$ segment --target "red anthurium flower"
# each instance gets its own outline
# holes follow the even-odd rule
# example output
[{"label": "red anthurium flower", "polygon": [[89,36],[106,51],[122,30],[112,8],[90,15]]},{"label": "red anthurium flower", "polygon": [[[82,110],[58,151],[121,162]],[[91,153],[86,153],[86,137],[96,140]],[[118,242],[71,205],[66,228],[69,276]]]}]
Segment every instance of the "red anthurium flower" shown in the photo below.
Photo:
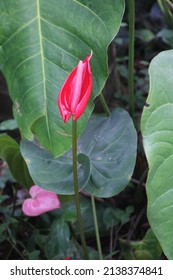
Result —
[{"label": "red anthurium flower", "polygon": [[43,189],[36,185],[35,185],[31,187],[29,193],[31,196],[31,198],[24,200],[22,207],[23,212],[28,216],[37,216],[44,213],[55,209],[60,208],[60,202],[57,195],[56,194]]},{"label": "red anthurium flower", "polygon": [[79,61],[78,65],[77,65],[69,75],[65,81],[59,93],[58,98],[58,104],[61,115],[64,122],[66,123],[72,115],[73,116],[73,120],[77,120],[83,113],[89,101],[90,95],[91,95],[92,85],[92,75],[90,65],[90,61],[92,54],[92,52],[90,55],[86,57],[84,61]]}]

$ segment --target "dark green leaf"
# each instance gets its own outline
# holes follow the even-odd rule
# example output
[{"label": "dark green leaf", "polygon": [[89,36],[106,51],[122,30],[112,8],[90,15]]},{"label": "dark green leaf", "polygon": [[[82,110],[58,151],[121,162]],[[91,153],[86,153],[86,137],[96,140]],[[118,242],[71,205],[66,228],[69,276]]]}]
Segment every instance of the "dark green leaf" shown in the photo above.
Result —
[{"label": "dark green leaf", "polygon": [[[109,118],[100,115],[91,117],[91,118],[78,142],[78,156],[79,168],[78,172],[80,189],[85,188],[86,191],[91,193],[96,196],[107,197],[114,195],[118,193],[125,188],[129,181],[135,165],[137,139],[135,130],[131,119],[127,112],[121,109],[118,109],[113,112]],[[48,190],[53,191],[59,194],[73,194],[73,175],[71,151],[58,158],[54,158],[51,154],[33,143],[26,141],[22,141],[21,146],[21,152],[28,166],[31,175],[35,183]],[[90,177],[89,183],[87,184],[89,177]]]},{"label": "dark green leaf", "polygon": [[120,220],[121,225],[123,225],[128,222],[129,222],[130,219],[130,215],[134,212],[134,208],[132,206],[128,206],[125,210],[122,210],[118,208],[115,209],[114,212],[115,217]]},{"label": "dark green leaf", "polygon": [[91,165],[91,174],[90,179],[85,189],[88,192],[100,197],[110,197],[117,194],[127,186],[133,172],[136,159],[137,139],[136,132],[132,121],[128,113],[125,110],[117,109],[112,112],[109,118],[98,115],[91,117],[84,132],[81,136],[79,142],[79,148],[82,152],[87,154],[90,159]]},{"label": "dark green leaf", "polygon": [[26,254],[29,260],[39,260],[40,251],[39,250],[35,250],[31,252],[26,252]]},{"label": "dark green leaf", "polygon": [[[84,196],[85,195],[80,195],[80,202],[82,218],[85,235],[86,239],[90,239],[95,238],[95,230],[93,216],[93,211],[92,207],[91,200]],[[66,221],[71,221],[73,228],[74,229],[77,236],[79,236],[79,230],[77,224],[76,213],[76,209],[75,205],[74,198],[70,201],[72,202],[61,203],[61,208],[57,210],[57,216],[58,214]],[[104,203],[101,203],[96,201],[96,207],[97,217],[100,234],[103,235],[107,234],[108,232],[103,222],[103,217],[105,210],[106,207]],[[70,215],[70,216],[67,215],[71,214]]]},{"label": "dark green leaf", "polygon": [[128,206],[125,210],[120,210],[122,209],[116,208],[108,207],[105,211],[103,219],[104,222],[107,227],[117,226],[119,223],[119,225],[123,225],[128,222],[129,222],[130,218],[130,216],[133,212],[134,210],[132,206]]},{"label": "dark green leaf", "polygon": [[109,207],[105,210],[103,218],[103,221],[107,228],[114,227],[112,226],[117,226],[120,222],[118,218],[116,217],[114,213],[116,211],[113,208]]},{"label": "dark green leaf", "polygon": [[[31,175],[35,183],[41,187],[50,191],[60,194],[74,194],[73,177],[72,156],[70,151],[63,155],[58,158],[54,158],[51,154],[36,144],[25,140],[21,144],[21,150],[23,157],[24,157]],[[88,157],[83,154],[78,154],[78,168],[79,188],[80,191],[86,184],[89,178],[90,174],[90,162]]]},{"label": "dark green leaf", "polygon": [[10,136],[6,135],[0,135],[0,158],[1,158],[7,162],[10,170],[15,179],[19,182],[24,186],[29,187],[33,184],[33,182],[30,176],[28,171],[27,166],[21,155],[19,146],[16,141],[11,138]]},{"label": "dark green leaf", "polygon": [[74,249],[74,246],[71,240],[70,239],[70,232],[67,223],[62,220],[56,220],[53,225],[47,238],[47,241],[45,242],[46,248],[45,246],[45,251],[47,259],[60,259],[64,260],[66,256],[69,256]]}]

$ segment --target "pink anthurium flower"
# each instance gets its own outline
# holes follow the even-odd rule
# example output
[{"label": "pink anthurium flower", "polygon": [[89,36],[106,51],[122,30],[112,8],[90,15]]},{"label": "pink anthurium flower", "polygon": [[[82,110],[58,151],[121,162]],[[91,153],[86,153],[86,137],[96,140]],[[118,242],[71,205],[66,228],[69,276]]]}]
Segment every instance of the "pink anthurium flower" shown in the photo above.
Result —
[{"label": "pink anthurium flower", "polygon": [[78,65],[74,68],[65,81],[59,93],[58,98],[58,105],[63,121],[66,123],[72,115],[73,116],[73,120],[77,120],[83,113],[89,101],[91,93],[92,87],[92,75],[90,65],[90,60],[92,56],[92,51],[90,55],[86,57],[84,61],[79,61]]},{"label": "pink anthurium flower", "polygon": [[23,212],[28,216],[37,216],[44,213],[55,209],[60,208],[60,202],[57,195],[56,194],[43,189],[36,185],[35,185],[31,187],[29,193],[31,196],[32,197],[25,200],[24,201],[22,207]]}]

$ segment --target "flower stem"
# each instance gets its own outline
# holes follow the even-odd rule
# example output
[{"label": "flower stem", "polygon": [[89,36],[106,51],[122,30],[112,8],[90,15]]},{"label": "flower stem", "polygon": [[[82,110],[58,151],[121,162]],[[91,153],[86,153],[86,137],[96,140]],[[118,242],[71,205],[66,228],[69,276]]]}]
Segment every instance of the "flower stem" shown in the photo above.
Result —
[{"label": "flower stem", "polygon": [[100,261],[101,260],[103,260],[102,250],[101,245],[99,231],[97,218],[96,209],[95,203],[95,199],[93,195],[91,195],[92,209],[93,213],[94,223],[96,238],[98,251]]},{"label": "flower stem", "polygon": [[105,100],[103,93],[101,91],[101,94],[99,96],[100,103],[101,103],[103,108],[105,112],[108,117],[110,116],[110,111]]},{"label": "flower stem", "polygon": [[79,189],[78,185],[78,181],[77,162],[77,122],[72,119],[72,144],[73,162],[73,167],[74,185],[75,199],[77,218],[77,222],[78,224],[81,241],[84,257],[86,259],[88,259],[87,247],[86,244],[84,232],[80,206]]},{"label": "flower stem", "polygon": [[134,118],[134,41],[135,23],[135,0],[129,0],[128,5],[129,3],[129,59],[128,74],[129,72],[128,80],[130,97],[129,104],[129,112],[132,118]]}]

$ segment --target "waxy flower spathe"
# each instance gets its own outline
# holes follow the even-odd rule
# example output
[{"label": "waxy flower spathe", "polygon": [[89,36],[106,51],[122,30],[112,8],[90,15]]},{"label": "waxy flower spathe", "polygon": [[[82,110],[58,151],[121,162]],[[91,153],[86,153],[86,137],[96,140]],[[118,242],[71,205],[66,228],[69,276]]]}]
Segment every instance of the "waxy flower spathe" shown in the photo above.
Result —
[{"label": "waxy flower spathe", "polygon": [[37,216],[44,213],[55,209],[60,208],[60,202],[57,195],[56,194],[43,189],[36,185],[35,185],[31,187],[29,193],[31,197],[31,198],[26,199],[23,203],[22,208],[23,212],[28,216]]},{"label": "waxy flower spathe", "polygon": [[79,61],[78,65],[77,65],[69,75],[65,81],[59,93],[58,98],[58,105],[62,118],[65,123],[68,121],[71,116],[73,116],[73,120],[77,120],[83,113],[89,101],[91,93],[92,87],[92,75],[90,65],[90,60],[92,56],[92,52],[90,55],[86,57],[84,61]]}]

